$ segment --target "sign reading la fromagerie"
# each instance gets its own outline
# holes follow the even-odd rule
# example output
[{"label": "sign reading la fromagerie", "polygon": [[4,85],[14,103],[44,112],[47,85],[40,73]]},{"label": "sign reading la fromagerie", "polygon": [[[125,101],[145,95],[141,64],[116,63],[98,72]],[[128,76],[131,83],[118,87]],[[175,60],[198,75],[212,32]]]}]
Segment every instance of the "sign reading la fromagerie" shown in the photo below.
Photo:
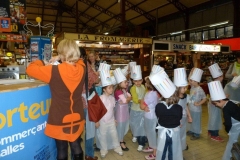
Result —
[{"label": "sign reading la fromagerie", "polygon": [[120,43],[120,42],[125,43],[129,43],[146,44],[152,44],[152,39],[150,38],[133,37],[129,37],[113,36],[101,35],[83,34],[68,33],[64,33],[64,38],[69,39],[77,40],[82,41],[89,41],[106,42],[115,42]]}]

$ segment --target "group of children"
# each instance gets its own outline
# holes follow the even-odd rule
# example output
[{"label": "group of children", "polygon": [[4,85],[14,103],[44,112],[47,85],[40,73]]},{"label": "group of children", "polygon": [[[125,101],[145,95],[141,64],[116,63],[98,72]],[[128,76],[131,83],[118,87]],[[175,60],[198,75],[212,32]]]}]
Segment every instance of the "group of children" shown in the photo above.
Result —
[{"label": "group of children", "polygon": [[[144,157],[148,160],[154,159],[159,160],[179,160],[183,159],[182,151],[189,149],[186,140],[186,134],[191,136],[191,140],[196,140],[200,138],[201,130],[202,105],[208,100],[203,90],[199,85],[203,72],[200,68],[193,68],[188,78],[186,72],[185,68],[178,68],[174,70],[174,80],[172,82],[162,67],[154,64],[150,76],[145,77],[145,85],[142,84],[143,82],[141,67],[134,62],[130,62],[130,64],[123,69],[118,68],[113,71],[113,76],[111,76],[109,67],[103,67],[108,64],[101,64],[100,75],[102,85],[103,93],[100,97],[107,110],[107,112],[96,125],[97,129],[97,137],[99,141],[99,145],[101,157],[105,157],[109,150],[112,149],[119,155],[123,155],[123,151],[128,151],[124,138],[130,127],[133,137],[132,141],[138,143],[137,150],[152,153]],[[208,68],[215,81],[208,83],[211,99],[208,104],[209,116],[208,133],[212,140],[223,141],[218,134],[222,124],[221,119],[221,108],[223,108],[224,125],[230,136],[228,144],[222,160],[229,160],[231,155],[230,150],[233,143],[237,141],[237,137],[240,131],[240,108],[235,104],[227,99],[223,91],[221,83],[223,79],[223,74],[217,63]],[[189,83],[191,86],[190,93],[188,96],[186,93]],[[128,85],[132,78],[133,86]],[[148,147],[145,146],[148,141]]]}]

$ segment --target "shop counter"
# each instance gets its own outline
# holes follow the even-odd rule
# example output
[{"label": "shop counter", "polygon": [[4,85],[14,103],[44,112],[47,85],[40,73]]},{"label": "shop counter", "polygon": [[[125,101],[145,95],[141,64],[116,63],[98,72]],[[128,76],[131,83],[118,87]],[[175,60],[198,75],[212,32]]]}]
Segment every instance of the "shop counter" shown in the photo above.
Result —
[{"label": "shop counter", "polygon": [[0,159],[9,160],[56,160],[56,150],[55,141],[51,138],[47,137],[44,133],[48,116],[51,99],[51,95],[50,90],[48,85],[40,81],[33,81],[27,80],[23,81],[19,80],[6,80],[6,82],[0,80]]}]

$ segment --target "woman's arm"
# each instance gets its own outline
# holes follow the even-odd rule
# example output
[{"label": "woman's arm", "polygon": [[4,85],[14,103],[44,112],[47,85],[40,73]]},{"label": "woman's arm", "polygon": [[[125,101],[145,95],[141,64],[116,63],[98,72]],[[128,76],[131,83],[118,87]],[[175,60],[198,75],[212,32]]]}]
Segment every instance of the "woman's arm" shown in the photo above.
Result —
[{"label": "woman's arm", "polygon": [[88,61],[88,65],[87,63],[88,67],[87,66],[88,70],[88,89],[92,89],[91,88],[93,85],[94,84],[99,82],[99,79],[97,75],[93,70],[90,65]]},{"label": "woman's arm", "polygon": [[47,83],[49,83],[50,79],[51,79],[52,65],[45,66],[44,62],[41,60],[37,60],[33,62],[29,64],[29,65],[26,70],[26,73],[30,76],[34,78],[38,79]]}]

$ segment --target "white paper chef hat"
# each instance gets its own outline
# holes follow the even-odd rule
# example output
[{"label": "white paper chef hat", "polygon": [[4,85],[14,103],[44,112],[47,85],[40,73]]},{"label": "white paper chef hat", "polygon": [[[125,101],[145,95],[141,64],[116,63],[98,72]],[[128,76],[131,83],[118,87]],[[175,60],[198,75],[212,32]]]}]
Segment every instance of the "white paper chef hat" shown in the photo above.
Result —
[{"label": "white paper chef hat", "polygon": [[118,84],[126,80],[126,78],[123,74],[120,68],[116,68],[113,72],[115,78],[117,83]]},{"label": "white paper chef hat", "polygon": [[193,72],[190,78],[192,80],[197,81],[195,82],[200,82],[202,77],[203,72],[204,71],[198,68],[194,68]]},{"label": "white paper chef hat", "polygon": [[154,86],[164,98],[168,98],[172,96],[176,90],[176,86],[173,83],[164,73],[165,72],[158,72],[158,73],[150,75],[149,78],[151,82]]},{"label": "white paper chef hat", "polygon": [[185,68],[176,68],[178,69],[174,69],[174,84],[178,87],[183,87],[188,85],[187,77]]},{"label": "white paper chef hat", "polygon": [[223,73],[221,69],[217,63],[214,64],[208,67],[211,74],[213,78],[215,78],[219,77],[223,75]]},{"label": "white paper chef hat", "polygon": [[141,80],[142,78],[141,66],[139,65],[135,65],[137,66],[132,66],[131,78],[134,80]]},{"label": "white paper chef hat", "polygon": [[153,65],[152,68],[150,75],[154,74],[162,70],[165,70],[159,65]]},{"label": "white paper chef hat", "polygon": [[110,70],[111,66],[111,65],[104,63],[100,63],[98,71],[106,70]]},{"label": "white paper chef hat", "polygon": [[99,70],[101,82],[103,88],[104,87],[110,85],[112,85],[112,82],[109,70],[101,70],[100,72]]},{"label": "white paper chef hat", "polygon": [[113,85],[116,85],[117,84],[116,80],[114,76],[111,76],[111,80]]},{"label": "white paper chef hat", "polygon": [[130,73],[131,72],[133,72],[131,70],[132,66],[136,66],[137,65],[136,62],[129,62]]},{"label": "white paper chef hat", "polygon": [[128,74],[128,66],[126,66],[122,69],[120,70],[123,72],[124,76],[127,76]]},{"label": "white paper chef hat", "polygon": [[210,94],[211,100],[214,101],[221,100],[226,98],[226,96],[223,89],[222,85],[220,81],[213,81],[209,83],[208,82],[208,86]]},{"label": "white paper chef hat", "polygon": [[232,80],[230,84],[231,86],[235,88],[239,87],[240,83],[240,76],[235,76]]}]

